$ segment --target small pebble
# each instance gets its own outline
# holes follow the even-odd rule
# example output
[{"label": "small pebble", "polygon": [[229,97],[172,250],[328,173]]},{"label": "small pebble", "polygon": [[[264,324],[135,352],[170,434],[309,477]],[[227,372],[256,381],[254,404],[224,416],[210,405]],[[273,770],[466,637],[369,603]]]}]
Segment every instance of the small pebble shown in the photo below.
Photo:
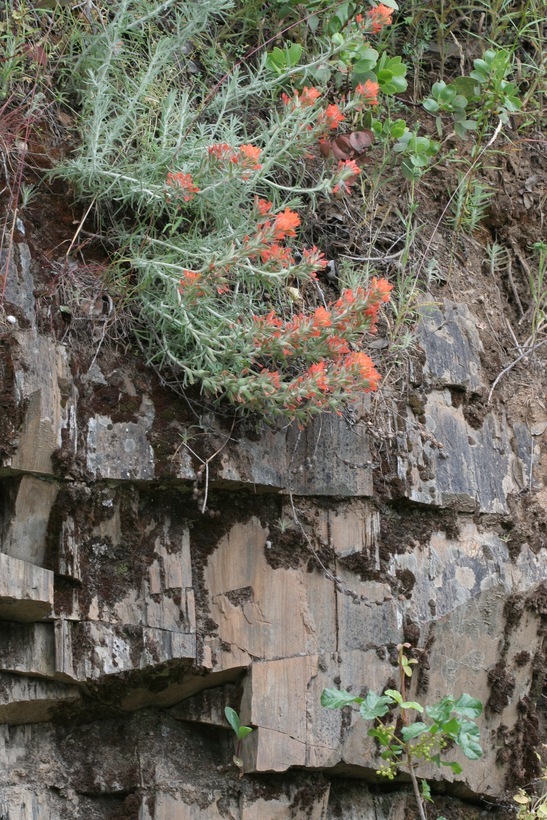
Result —
[{"label": "small pebble", "polygon": [[17,320],[15,316],[11,315],[8,315],[6,318],[7,322],[13,325],[17,324]]}]

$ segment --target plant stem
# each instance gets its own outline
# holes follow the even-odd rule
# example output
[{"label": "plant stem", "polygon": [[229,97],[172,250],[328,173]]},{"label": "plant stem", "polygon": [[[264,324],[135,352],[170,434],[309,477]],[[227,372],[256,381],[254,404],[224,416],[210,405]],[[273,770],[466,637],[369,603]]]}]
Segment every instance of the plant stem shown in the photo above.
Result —
[{"label": "plant stem", "polygon": [[414,767],[411,755],[407,748],[407,759],[409,771],[412,782],[415,798],[418,808],[421,820],[427,820],[422,801],[416,776],[414,771]]}]

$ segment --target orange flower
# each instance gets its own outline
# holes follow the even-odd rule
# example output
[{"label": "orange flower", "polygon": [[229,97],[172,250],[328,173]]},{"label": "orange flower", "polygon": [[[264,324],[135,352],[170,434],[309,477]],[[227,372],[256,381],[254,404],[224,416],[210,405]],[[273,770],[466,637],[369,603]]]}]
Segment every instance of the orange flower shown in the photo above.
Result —
[{"label": "orange flower", "polygon": [[255,204],[260,214],[263,215],[267,214],[271,210],[272,206],[272,202],[261,198],[255,197]]},{"label": "orange flower", "polygon": [[351,305],[356,302],[356,297],[352,289],[345,289],[341,294],[339,298],[335,303],[335,307],[340,308],[345,308]]},{"label": "orange flower", "polygon": [[330,313],[327,309],[323,307],[318,307],[315,311],[312,318],[312,325],[314,328],[329,327],[333,324],[332,323]]},{"label": "orange flower", "polygon": [[333,193],[336,193],[343,188],[348,193],[350,193],[350,186],[354,184],[361,170],[354,160],[346,160],[344,161],[339,161],[338,165],[337,174],[338,182],[333,188]]},{"label": "orange flower", "polygon": [[371,29],[372,33],[378,33],[386,26],[390,25],[392,22],[393,9],[386,6],[381,3],[368,11],[367,16],[371,23]]},{"label": "orange flower", "polygon": [[373,391],[376,390],[381,377],[376,370],[372,361],[369,356],[362,352],[352,352],[345,357],[343,365],[345,370],[349,370],[356,371],[360,379],[367,382],[366,389]]},{"label": "orange flower", "polygon": [[303,261],[308,264],[319,269],[323,269],[327,267],[328,263],[323,254],[315,245],[310,249],[303,249],[302,253]]},{"label": "orange flower", "polygon": [[287,208],[284,211],[276,215],[274,226],[274,238],[278,240],[284,239],[288,237],[295,237],[296,233],[295,229],[300,225],[300,218],[298,214]]},{"label": "orange flower", "polygon": [[309,87],[304,87],[300,98],[302,106],[306,106],[306,107],[314,105],[316,100],[321,97],[321,92],[314,87],[308,88]]},{"label": "orange flower", "polygon": [[260,148],[250,144],[246,144],[239,147],[239,155],[235,158],[235,162],[239,162],[241,166],[249,170],[259,170],[263,167],[258,161],[261,152]]},{"label": "orange flower", "polygon": [[203,274],[198,272],[184,269],[182,272],[182,277],[179,281],[178,291],[183,296],[188,289],[191,294],[190,299],[192,301],[197,297],[205,296],[205,292],[202,288],[198,286]]},{"label": "orange flower", "polygon": [[338,336],[332,336],[327,339],[327,344],[334,358],[338,358],[342,355],[351,352],[348,343],[342,338]]},{"label": "orange flower", "polygon": [[336,129],[340,123],[344,121],[345,117],[340,110],[337,104],[331,104],[324,110],[326,111],[320,113],[318,119],[319,123],[325,125],[331,129]]},{"label": "orange flower", "polygon": [[297,89],[295,90],[292,97],[289,97],[286,93],[282,93],[281,98],[284,105],[288,106],[290,105],[292,110],[301,107],[309,107],[314,105],[317,99],[322,96],[320,91],[313,87],[309,88],[306,85],[300,95]]},{"label": "orange flower", "polygon": [[284,247],[276,243],[264,249],[260,253],[260,258],[263,263],[272,262],[276,262],[287,267],[294,264],[295,261],[289,248]]},{"label": "orange flower", "polygon": [[181,192],[182,198],[185,202],[190,201],[193,197],[195,193],[199,192],[199,188],[195,186],[191,175],[180,172],[175,173],[169,172],[166,179],[166,186],[173,188]]},{"label": "orange flower", "polygon": [[385,279],[378,279],[374,277],[371,282],[370,286],[370,290],[372,294],[377,295],[381,302],[385,302],[389,301],[391,291],[394,287]]},{"label": "orange flower", "polygon": [[370,80],[366,80],[365,84],[358,84],[355,90],[355,94],[360,97],[363,97],[363,103],[370,105],[377,105],[378,101],[379,83]]},{"label": "orange flower", "polygon": [[308,369],[307,374],[309,378],[314,380],[317,386],[322,392],[326,392],[329,388],[329,384],[327,376],[325,361],[321,361],[312,365]]},{"label": "orange flower", "polygon": [[260,375],[267,384],[272,386],[278,390],[281,386],[280,375],[278,371],[270,371],[266,369],[261,369]]},{"label": "orange flower", "polygon": [[233,148],[229,145],[225,143],[221,143],[217,144],[214,144],[208,147],[207,149],[209,156],[221,160],[225,160],[230,159],[233,154]]}]

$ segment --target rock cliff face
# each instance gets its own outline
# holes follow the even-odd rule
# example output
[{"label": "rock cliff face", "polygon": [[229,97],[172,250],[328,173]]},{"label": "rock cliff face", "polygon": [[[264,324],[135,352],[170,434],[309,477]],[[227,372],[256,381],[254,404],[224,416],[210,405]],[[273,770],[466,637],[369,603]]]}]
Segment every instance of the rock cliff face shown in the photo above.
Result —
[{"label": "rock cliff face", "polygon": [[[0,817],[11,820],[127,817],[142,820],[312,818],[411,818],[412,805],[403,785],[387,794],[375,781],[377,758],[364,723],[353,713],[325,711],[318,702],[323,688],[339,686],[357,693],[395,683],[395,645],[407,639],[419,663],[416,684],[422,702],[467,691],[487,704],[481,727],[485,756],[457,777],[431,770],[438,806],[447,817],[478,817],[487,805],[502,818],[505,790],[536,775],[535,751],[545,730],[545,621],[547,606],[545,438],[547,415],[540,398],[520,401],[517,377],[501,401],[490,402],[479,318],[466,304],[443,298],[425,311],[418,336],[422,354],[401,390],[386,390],[381,400],[355,409],[351,418],[325,417],[304,431],[260,429],[194,407],[166,389],[136,360],[95,344],[88,358],[36,325],[30,251],[20,242],[13,257],[0,333]],[[244,777],[231,764],[232,742],[222,710],[228,704],[256,729],[243,745]]]}]

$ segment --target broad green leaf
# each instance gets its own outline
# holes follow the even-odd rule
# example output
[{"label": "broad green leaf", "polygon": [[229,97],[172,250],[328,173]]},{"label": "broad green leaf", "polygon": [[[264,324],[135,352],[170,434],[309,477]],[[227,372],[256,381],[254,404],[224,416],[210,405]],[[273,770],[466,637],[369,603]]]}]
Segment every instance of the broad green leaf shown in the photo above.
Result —
[{"label": "broad green leaf", "polygon": [[320,17],[315,14],[310,16],[307,20],[307,24],[313,34],[317,31],[320,21]]},{"label": "broad green leaf", "polygon": [[322,692],[320,701],[322,706],[329,709],[341,708],[350,704],[362,702],[362,699],[355,696],[344,690],[330,689],[326,689]]},{"label": "broad green leaf", "polygon": [[237,713],[233,708],[229,707],[225,707],[224,711],[226,719],[236,735],[239,736],[239,731],[241,726],[240,719]]},{"label": "broad green leaf", "polygon": [[457,744],[461,747],[465,755],[468,759],[475,760],[480,759],[484,753],[479,743],[480,733],[478,727],[472,724],[467,724],[459,733],[455,739]]},{"label": "broad green leaf", "polygon": [[448,85],[446,88],[442,90],[439,96],[442,101],[446,103],[453,103],[457,96],[456,90]]},{"label": "broad green leaf", "polygon": [[401,57],[395,57],[390,59],[386,67],[392,72],[394,76],[401,77],[405,76],[407,71],[407,66],[402,61]]},{"label": "broad green leaf", "polygon": [[437,113],[440,109],[439,105],[433,98],[428,98],[423,102],[423,106],[425,110],[432,114]]},{"label": "broad green leaf", "polygon": [[429,164],[429,160],[427,156],[425,156],[418,154],[413,154],[408,158],[414,167],[419,168],[425,168]]},{"label": "broad green leaf", "polygon": [[457,701],[454,702],[453,709],[454,712],[468,718],[476,718],[483,712],[483,704],[479,700],[463,693]]},{"label": "broad green leaf", "polygon": [[486,83],[488,80],[488,75],[485,73],[479,70],[475,70],[470,73],[470,77],[475,80],[482,84]]},{"label": "broad green leaf", "polygon": [[240,726],[240,727],[237,734],[239,740],[242,740],[251,733],[252,733],[253,729],[251,727],[247,726]]},{"label": "broad green leaf", "polygon": [[428,732],[428,726],[424,723],[418,721],[408,726],[403,726],[401,733],[404,741],[406,742],[411,739],[418,737]]},{"label": "broad green leaf", "polygon": [[[408,83],[404,77],[400,76],[394,75],[389,85],[394,87],[395,90],[391,93],[401,93],[407,90],[408,86]],[[405,671],[406,673],[406,666]]]},{"label": "broad green leaf", "polygon": [[394,75],[392,71],[388,69],[382,69],[377,72],[377,79],[380,84],[388,83],[392,80]]},{"label": "broad green leaf", "polygon": [[331,36],[340,32],[343,25],[341,19],[337,15],[333,15],[329,20],[327,24],[326,30],[329,36]]},{"label": "broad green leaf", "polygon": [[418,168],[414,168],[411,163],[408,162],[408,160],[404,160],[401,165],[401,170],[404,177],[409,180],[415,180],[420,178],[421,174],[420,170]]},{"label": "broad green leaf", "polygon": [[384,693],[386,695],[392,698],[397,704],[401,705],[403,701],[403,699],[401,693],[397,690],[390,689],[386,689]]},{"label": "broad green leaf", "polygon": [[375,65],[378,60],[379,53],[376,49],[369,47],[364,48],[360,48],[358,52],[359,59],[362,60],[373,61]]},{"label": "broad green leaf", "polygon": [[378,696],[377,693],[370,691],[360,706],[360,713],[363,718],[367,720],[371,720],[384,715],[389,711],[389,707],[394,703],[393,698],[386,695],[382,696]]},{"label": "broad green leaf", "polygon": [[422,714],[424,710],[422,706],[417,702],[411,702],[405,701],[400,704],[401,708],[406,709],[412,709]]},{"label": "broad green leaf", "polygon": [[461,721],[455,717],[442,724],[442,731],[447,734],[454,736],[457,734],[461,727]]},{"label": "broad green leaf", "polygon": [[445,696],[434,705],[426,707],[426,714],[439,724],[446,722],[450,717],[454,703],[453,699]]},{"label": "broad green leaf", "polygon": [[[475,59],[474,62],[474,66],[476,70],[484,72],[484,73],[488,73],[489,64],[483,59]],[[485,56],[489,55],[486,51]]]},{"label": "broad green leaf", "polygon": [[452,86],[456,89],[458,93],[464,96],[468,100],[476,98],[480,92],[477,82],[470,77],[463,76],[455,79],[452,83]]},{"label": "broad green leaf", "polygon": [[400,119],[390,125],[390,136],[395,139],[398,139],[403,136],[406,128],[406,124],[404,120]]},{"label": "broad green leaf", "polygon": [[303,52],[303,47],[297,43],[293,43],[287,50],[287,60],[289,67],[293,67],[298,63]]},{"label": "broad green leaf", "polygon": [[375,64],[368,60],[365,61],[361,60],[353,65],[352,69],[352,73],[355,79],[359,81],[370,79],[369,75],[373,68]]}]

